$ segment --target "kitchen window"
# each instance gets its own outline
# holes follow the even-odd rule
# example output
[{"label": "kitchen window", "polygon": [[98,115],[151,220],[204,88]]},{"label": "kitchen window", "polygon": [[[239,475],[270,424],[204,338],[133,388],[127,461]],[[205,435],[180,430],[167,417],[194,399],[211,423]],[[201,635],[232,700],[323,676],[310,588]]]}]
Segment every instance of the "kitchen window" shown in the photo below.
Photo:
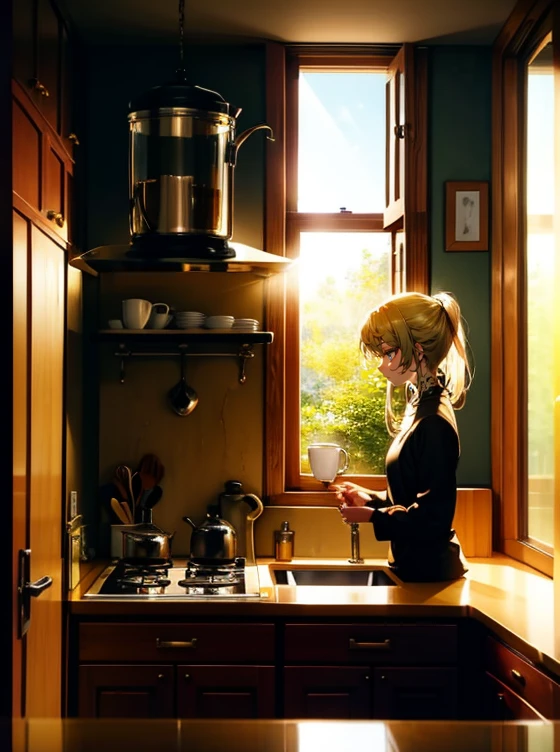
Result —
[{"label": "kitchen window", "polygon": [[494,60],[496,89],[496,102],[493,138],[498,147],[494,149],[494,181],[495,221],[493,233],[493,406],[492,410],[493,488],[501,510],[495,548],[552,576],[553,570],[555,486],[560,443],[560,423],[558,417],[560,324],[558,304],[555,300],[559,273],[558,241],[555,225],[559,207],[558,152],[558,124],[555,120],[555,83],[552,17],[544,13],[525,20],[519,17],[519,28],[504,28],[503,38],[496,41]]},{"label": "kitchen window", "polygon": [[[267,364],[267,409],[266,496],[274,503],[332,504],[332,493],[326,493],[310,473],[306,446],[317,441],[336,442],[348,451],[350,462],[345,476],[376,489],[385,487],[384,460],[389,441],[384,418],[385,381],[371,365],[366,366],[359,350],[359,330],[366,313],[394,292],[405,288],[404,216],[393,215],[390,227],[384,217],[395,182],[388,179],[388,169],[397,170],[400,189],[405,169],[400,142],[387,139],[389,119],[399,115],[392,103],[397,96],[404,121],[404,85],[396,86],[389,72],[396,55],[292,48],[287,54],[283,74],[285,117],[284,160],[275,167],[286,177],[279,195],[277,182],[268,181],[267,222],[277,223],[276,240],[282,239],[284,254],[298,260],[282,279],[269,280],[268,327],[275,331],[276,360]],[[276,193],[276,207],[282,206],[282,226],[270,207]],[[392,155],[390,143],[397,144],[396,158]],[[269,73],[276,66],[269,59]],[[274,76],[276,90],[280,81]],[[268,165],[271,176],[275,166]]]}]

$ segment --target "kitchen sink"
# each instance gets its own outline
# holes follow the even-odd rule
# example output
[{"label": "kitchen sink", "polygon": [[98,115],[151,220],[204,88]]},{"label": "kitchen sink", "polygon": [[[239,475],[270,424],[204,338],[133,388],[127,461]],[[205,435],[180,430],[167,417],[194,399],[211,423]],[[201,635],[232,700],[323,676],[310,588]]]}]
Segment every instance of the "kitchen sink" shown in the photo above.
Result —
[{"label": "kitchen sink", "polygon": [[276,585],[307,586],[344,586],[348,587],[365,586],[397,586],[398,584],[393,578],[382,569],[364,569],[356,570],[319,568],[309,569],[275,569],[271,568],[270,572]]}]

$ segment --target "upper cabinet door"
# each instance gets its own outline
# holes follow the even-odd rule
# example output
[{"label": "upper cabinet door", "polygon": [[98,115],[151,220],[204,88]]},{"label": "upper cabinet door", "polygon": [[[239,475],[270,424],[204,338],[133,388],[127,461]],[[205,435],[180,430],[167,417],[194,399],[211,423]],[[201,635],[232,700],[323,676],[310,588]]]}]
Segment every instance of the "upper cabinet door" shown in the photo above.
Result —
[{"label": "upper cabinet door", "polygon": [[427,51],[405,43],[388,68],[386,91],[386,206],[383,218],[384,228],[400,234],[399,239],[393,238],[395,248],[399,248],[404,263],[400,271],[400,288],[422,292],[429,292],[429,276],[427,224]]},{"label": "upper cabinet door", "polygon": [[56,5],[50,0],[17,0],[14,4],[13,35],[14,41],[13,60],[13,76],[27,93],[35,106],[43,116],[51,128],[61,139],[65,149],[72,157],[73,147],[79,142],[72,128],[72,99],[71,84],[73,75],[72,46],[66,25]]}]

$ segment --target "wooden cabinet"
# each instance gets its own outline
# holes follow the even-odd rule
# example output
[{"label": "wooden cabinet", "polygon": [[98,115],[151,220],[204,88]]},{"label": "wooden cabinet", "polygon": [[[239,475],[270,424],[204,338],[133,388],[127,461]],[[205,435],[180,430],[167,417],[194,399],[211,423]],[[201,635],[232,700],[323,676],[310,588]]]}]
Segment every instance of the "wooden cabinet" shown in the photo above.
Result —
[{"label": "wooden cabinet", "polygon": [[275,718],[274,690],[275,670],[273,666],[226,665],[202,666],[190,664],[177,666],[177,717],[182,718]]},{"label": "wooden cabinet", "polygon": [[557,697],[560,689],[559,685],[517,653],[491,635],[486,637],[484,649],[484,661],[485,677],[484,690],[485,716],[491,720],[508,720],[513,719],[522,720],[534,718],[553,718],[558,717]]},{"label": "wooden cabinet", "polygon": [[72,216],[73,210],[72,189],[73,161],[65,151],[60,140],[52,131],[17,83],[13,82],[12,126],[13,134],[13,189],[14,205],[34,221],[67,242],[72,242]]},{"label": "wooden cabinet", "polygon": [[451,719],[457,716],[457,662],[458,638],[456,625],[450,624],[287,624],[285,628],[284,717],[315,718]]},{"label": "wooden cabinet", "polygon": [[52,0],[19,0],[13,2],[14,30],[13,75],[25,94],[41,114],[52,129],[59,137],[68,155],[72,157],[73,149],[78,140],[72,125],[72,103],[73,55],[71,40],[67,26],[56,5]]},{"label": "wooden cabinet", "polygon": [[174,668],[168,665],[86,665],[79,668],[79,716],[98,718],[161,718],[169,716],[174,703]]},{"label": "wooden cabinet", "polygon": [[[275,714],[275,627],[271,624],[207,623],[169,623],[127,624],[106,622],[79,625],[79,645],[78,714],[83,717],[142,717],[143,713],[149,717],[210,718],[272,718]],[[113,705],[107,700],[112,696],[116,699]]]}]

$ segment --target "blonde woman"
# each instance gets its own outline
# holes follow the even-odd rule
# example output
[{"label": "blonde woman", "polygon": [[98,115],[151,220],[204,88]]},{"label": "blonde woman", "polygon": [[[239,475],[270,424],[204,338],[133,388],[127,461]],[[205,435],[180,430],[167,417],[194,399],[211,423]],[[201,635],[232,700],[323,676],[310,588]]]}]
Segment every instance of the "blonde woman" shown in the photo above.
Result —
[{"label": "blonde woman", "polygon": [[[377,540],[390,540],[389,565],[403,581],[444,581],[460,578],[467,570],[460,544],[452,527],[456,502],[456,470],[460,453],[460,444],[454,411],[463,406],[471,376],[466,350],[466,342],[459,305],[451,295],[444,293],[429,296],[418,293],[405,293],[393,297],[369,314],[362,328],[360,346],[365,358],[377,361],[380,372],[388,379],[386,418],[388,430],[394,438],[386,457],[387,492],[376,492],[349,482],[333,486],[340,504],[340,510],[345,522],[372,522]],[[392,388],[402,385],[407,389],[407,407],[400,425],[392,412]]]}]

